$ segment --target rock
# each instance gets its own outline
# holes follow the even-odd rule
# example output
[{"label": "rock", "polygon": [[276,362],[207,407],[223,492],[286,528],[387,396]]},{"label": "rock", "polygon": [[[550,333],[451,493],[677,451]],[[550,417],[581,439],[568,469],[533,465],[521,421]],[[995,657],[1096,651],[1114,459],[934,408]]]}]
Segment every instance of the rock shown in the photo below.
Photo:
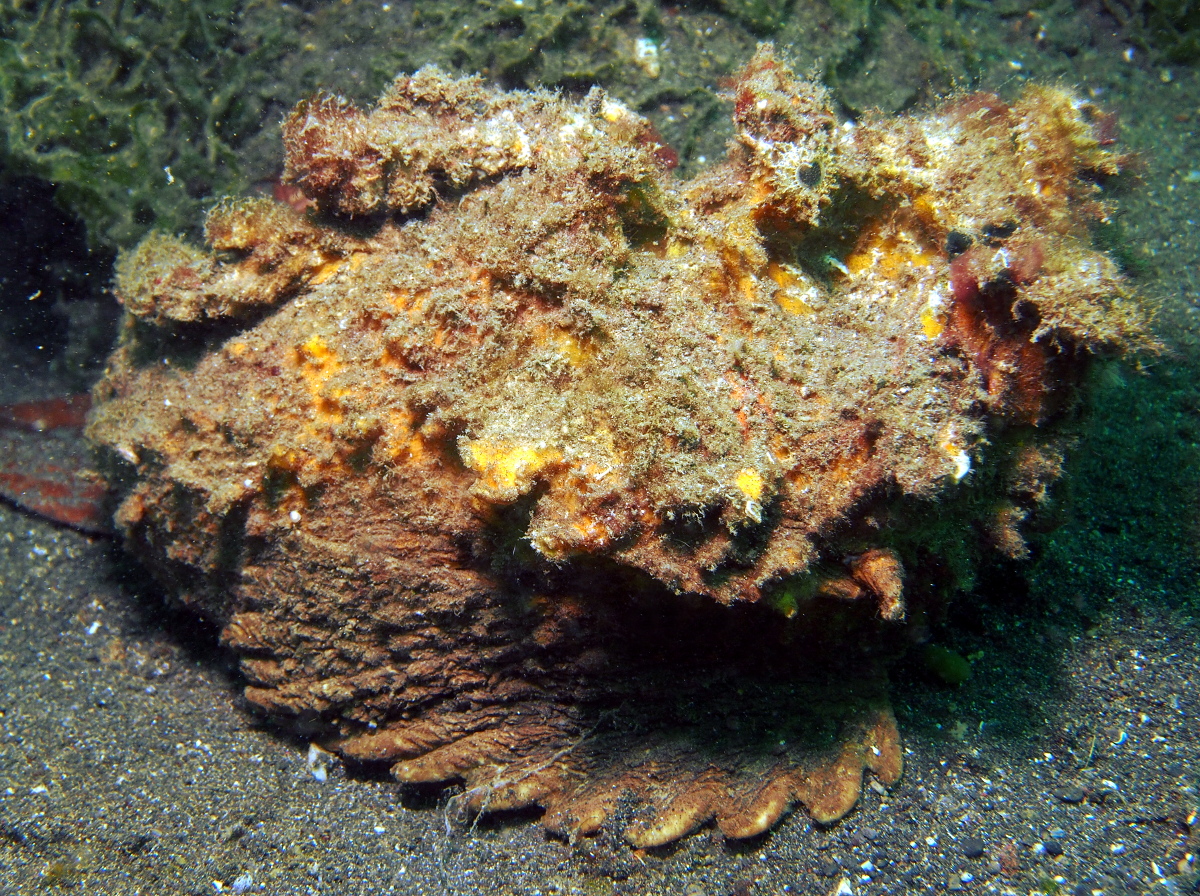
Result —
[{"label": "rock", "polygon": [[980,838],[972,836],[962,839],[959,844],[963,855],[969,858],[978,858],[984,855],[985,851],[984,841]]},{"label": "rock", "polygon": [[1065,803],[1074,804],[1082,802],[1086,795],[1085,791],[1077,785],[1072,784],[1059,787],[1055,789],[1054,794],[1059,799]]}]

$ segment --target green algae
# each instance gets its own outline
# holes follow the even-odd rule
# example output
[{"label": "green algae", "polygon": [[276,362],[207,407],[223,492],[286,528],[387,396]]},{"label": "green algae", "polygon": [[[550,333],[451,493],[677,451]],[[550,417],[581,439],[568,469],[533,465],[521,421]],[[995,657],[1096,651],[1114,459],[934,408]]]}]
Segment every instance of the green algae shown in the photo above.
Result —
[{"label": "green algae", "polygon": [[1200,6],[1193,0],[1106,0],[1103,4],[1106,10],[1121,26],[1125,34],[1137,44],[1169,61],[1193,63],[1200,59]]},{"label": "green algae", "polygon": [[[870,65],[861,47],[889,45],[890,36],[907,31],[905,4],[873,4],[860,0],[803,3],[796,0],[726,0],[670,7],[646,0],[544,0],[383,4],[358,1],[297,7],[254,0],[204,0],[195,3],[58,0],[40,4],[11,0],[0,14],[0,166],[54,184],[59,205],[85,222],[92,246],[109,250],[130,246],[151,229],[185,232],[217,198],[243,192],[254,183],[268,188],[279,173],[273,149],[274,124],[297,100],[323,87],[362,101],[375,97],[396,74],[433,63],[457,74],[478,73],[508,89],[550,87],[578,93],[598,84],[653,120],[686,174],[722,154],[729,132],[720,85],[753,53],[757,40],[768,37],[787,47],[798,68],[824,71],[848,86]],[[917,3],[914,49],[937,69],[963,74],[965,62],[934,45],[955,22],[954,11]],[[898,92],[891,73],[854,92],[850,106],[900,108],[915,95],[911,83]]]},{"label": "green algae", "polygon": [[86,220],[92,245],[111,248],[130,244],[152,224],[167,230],[179,229],[196,217],[203,197],[245,188],[237,157],[239,135],[260,126],[258,111],[248,99],[250,73],[263,62],[263,46],[245,43],[240,25],[245,5],[237,0],[215,0],[202,4],[152,0],[135,4],[115,0],[93,3],[57,2],[11,5],[0,22],[0,158],[6,167],[54,183],[59,204]]},{"label": "green algae", "polygon": [[970,661],[959,653],[949,648],[935,644],[928,644],[921,650],[921,659],[926,668],[943,684],[954,687],[961,685],[970,678],[972,670]]}]

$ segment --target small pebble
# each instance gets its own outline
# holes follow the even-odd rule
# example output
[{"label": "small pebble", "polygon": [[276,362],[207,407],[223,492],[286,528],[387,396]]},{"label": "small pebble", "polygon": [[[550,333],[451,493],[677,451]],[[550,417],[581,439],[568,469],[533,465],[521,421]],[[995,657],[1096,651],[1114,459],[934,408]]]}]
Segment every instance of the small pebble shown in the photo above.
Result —
[{"label": "small pebble", "polygon": [[823,864],[820,869],[820,875],[827,877],[832,877],[838,875],[842,870],[836,861],[828,861]]},{"label": "small pebble", "polygon": [[963,855],[969,858],[978,858],[984,855],[985,847],[981,838],[977,837],[966,837],[960,843],[960,847]]},{"label": "small pebble", "polygon": [[1054,839],[1047,839],[1043,844],[1044,851],[1048,855],[1055,857],[1061,856],[1063,853],[1063,848],[1060,842]]},{"label": "small pebble", "polygon": [[1071,804],[1076,804],[1082,802],[1085,797],[1085,793],[1082,788],[1074,785],[1070,785],[1057,788],[1053,793],[1062,801]]},{"label": "small pebble", "polygon": [[951,891],[959,891],[963,889],[963,884],[960,875],[956,874],[950,874],[947,880],[947,889]]}]

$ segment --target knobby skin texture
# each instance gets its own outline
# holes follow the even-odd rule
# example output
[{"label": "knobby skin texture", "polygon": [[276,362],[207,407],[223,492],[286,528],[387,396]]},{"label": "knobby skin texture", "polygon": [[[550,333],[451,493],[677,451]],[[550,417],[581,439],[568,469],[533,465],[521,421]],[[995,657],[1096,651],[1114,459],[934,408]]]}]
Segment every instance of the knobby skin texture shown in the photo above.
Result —
[{"label": "knobby skin texture", "polygon": [[1091,245],[1088,228],[1106,215],[1100,184],[1121,169],[1102,113],[1064,89],[1030,87],[1012,106],[984,93],[959,97],[921,116],[839,123],[824,88],[799,80],[764,46],[733,88],[737,136],[726,161],[686,184],[673,180],[649,125],[597,89],[578,102],[543,93],[503,93],[429,69],[398,79],[370,112],[328,95],[303,102],[283,125],[287,176],[306,197],[291,207],[259,198],[223,203],[207,219],[208,250],[154,235],[120,261],[117,291],[128,313],[89,426],[122,501],[116,518],[132,549],[180,600],[223,626],[222,641],[240,657],[249,703],[361,762],[387,762],[400,782],[463,782],[453,806],[471,812],[540,805],[549,830],[573,838],[612,823],[636,847],[664,844],[713,819],[730,838],[761,834],[799,801],[819,821],[833,821],[854,806],[866,769],[890,786],[901,775],[900,743],[881,671],[890,633],[969,580],[972,563],[987,550],[1018,558],[1027,550],[1020,530],[1061,468],[1055,435],[1089,355],[1149,342],[1115,263]]}]

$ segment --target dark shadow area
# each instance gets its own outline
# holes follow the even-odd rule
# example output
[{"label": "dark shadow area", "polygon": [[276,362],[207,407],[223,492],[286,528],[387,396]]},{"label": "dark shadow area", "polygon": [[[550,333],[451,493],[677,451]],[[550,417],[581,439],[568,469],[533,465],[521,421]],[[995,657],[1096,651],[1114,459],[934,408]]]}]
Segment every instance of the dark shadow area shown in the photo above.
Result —
[{"label": "dark shadow area", "polygon": [[974,590],[956,596],[926,630],[912,633],[918,638],[891,670],[893,700],[902,731],[914,736],[964,739],[969,724],[972,737],[982,732],[990,737],[1033,742],[1062,695],[1061,683],[1073,637],[1085,631],[1090,621],[1083,607],[1057,605],[1031,594],[1022,563],[996,563],[981,570]]},{"label": "dark shadow area", "polygon": [[180,648],[189,659],[219,672],[228,688],[240,687],[235,657],[219,645],[220,627],[212,620],[182,605],[166,593],[141,563],[127,552],[119,540],[113,540],[108,551],[108,583],[126,597],[130,615],[129,635],[152,638],[165,636]]},{"label": "dark shadow area", "polygon": [[46,368],[54,364],[71,378],[74,389],[98,363],[109,347],[115,330],[116,307],[106,296],[113,256],[89,251],[83,223],[61,211],[54,201],[54,186],[38,179],[18,176],[0,168],[0,324],[0,331],[7,356],[20,365]]}]

